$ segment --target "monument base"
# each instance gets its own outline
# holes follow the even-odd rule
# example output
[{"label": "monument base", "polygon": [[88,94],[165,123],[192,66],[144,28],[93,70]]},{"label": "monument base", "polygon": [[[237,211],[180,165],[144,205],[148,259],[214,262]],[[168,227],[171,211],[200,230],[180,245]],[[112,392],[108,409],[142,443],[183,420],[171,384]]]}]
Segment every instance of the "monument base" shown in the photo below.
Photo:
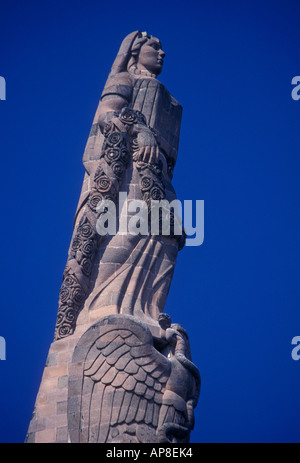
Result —
[{"label": "monument base", "polygon": [[193,411],[198,399],[200,387],[200,375],[195,365],[191,362],[187,334],[180,325],[170,323],[170,318],[163,313],[159,318],[159,325],[148,327],[146,323],[128,315],[117,314],[104,317],[95,323],[82,334],[55,341],[51,346],[26,441],[30,443],[125,443],[129,442],[144,443],[178,443],[189,442],[190,432],[194,424]]}]

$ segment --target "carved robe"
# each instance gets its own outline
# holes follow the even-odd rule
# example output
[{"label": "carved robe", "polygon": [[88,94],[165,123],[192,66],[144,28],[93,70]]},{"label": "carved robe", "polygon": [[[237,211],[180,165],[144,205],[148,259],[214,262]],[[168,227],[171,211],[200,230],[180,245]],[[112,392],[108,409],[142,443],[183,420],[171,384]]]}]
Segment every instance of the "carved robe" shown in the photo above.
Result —
[{"label": "carved robe", "polygon": [[[93,289],[87,303],[90,310],[97,310],[101,307],[105,316],[109,313],[122,313],[136,316],[140,319],[145,319],[152,324],[163,310],[174,270],[178,249],[178,244],[176,239],[164,236],[137,236],[118,234],[112,237],[106,237],[101,243],[94,273],[96,277]],[[175,163],[177,153],[181,108],[161,83],[155,79],[150,78],[144,79],[135,79],[129,107],[140,112],[145,116],[147,125],[156,131],[159,145],[162,176],[157,185],[152,185],[150,192],[152,199],[156,199],[158,190],[164,192],[164,197],[170,201],[176,197],[171,184],[172,167]],[[144,195],[149,189],[150,179],[156,176],[143,176],[135,162],[130,162],[120,186],[120,191],[127,193],[129,202],[132,199],[143,199]],[[112,92],[123,91],[126,96],[130,93],[128,87],[120,89],[120,82],[118,86],[111,86],[105,90],[102,98],[112,97]],[[163,127],[163,134],[158,130]]]},{"label": "carved robe", "polygon": [[[74,333],[77,318],[84,305],[87,310],[94,311],[100,316],[116,313],[133,315],[151,324],[157,324],[157,317],[163,311],[175,266],[178,251],[182,237],[151,235],[144,236],[118,233],[114,236],[98,237],[95,229],[97,216],[96,207],[100,199],[112,199],[118,207],[118,192],[127,193],[128,202],[133,199],[143,199],[148,203],[152,200],[166,199],[170,202],[176,198],[171,182],[177,155],[182,108],[163,85],[155,77],[137,78],[124,71],[109,79],[104,89],[94,121],[83,159],[86,173],[81,196],[75,219],[75,227],[61,291],[61,297],[60,305],[56,330],[56,339]],[[155,133],[160,152],[158,164],[154,166],[133,160],[134,154],[129,144],[128,134],[114,127],[111,133],[102,135],[98,121],[102,105],[114,99],[122,100],[124,108],[143,117],[143,122]],[[116,114],[107,112],[106,121],[109,133],[109,125]],[[68,295],[74,293],[74,286],[77,291],[77,300]],[[131,122],[125,114],[123,122]],[[84,247],[90,250],[90,255],[84,252]]]}]

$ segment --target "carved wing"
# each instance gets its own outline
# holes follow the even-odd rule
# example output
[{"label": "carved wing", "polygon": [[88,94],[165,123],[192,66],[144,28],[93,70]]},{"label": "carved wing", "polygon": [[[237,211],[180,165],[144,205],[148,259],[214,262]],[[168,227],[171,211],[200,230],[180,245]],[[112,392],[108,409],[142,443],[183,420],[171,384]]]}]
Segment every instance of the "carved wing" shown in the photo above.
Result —
[{"label": "carved wing", "polygon": [[118,315],[111,315],[101,320],[96,339],[92,343],[82,362],[82,385],[78,419],[80,442],[117,442],[122,434],[126,436],[135,435],[138,429],[151,434],[152,440],[158,424],[163,392],[170,373],[171,368],[169,360],[155,349],[151,333],[147,326],[130,316]]}]

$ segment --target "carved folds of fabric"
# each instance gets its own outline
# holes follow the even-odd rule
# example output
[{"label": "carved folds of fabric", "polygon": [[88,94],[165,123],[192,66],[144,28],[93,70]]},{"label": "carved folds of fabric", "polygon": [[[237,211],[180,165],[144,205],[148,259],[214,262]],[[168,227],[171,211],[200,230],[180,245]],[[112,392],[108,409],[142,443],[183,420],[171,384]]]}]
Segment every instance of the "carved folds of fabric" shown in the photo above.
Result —
[{"label": "carved folds of fabric", "polygon": [[[71,293],[67,300],[60,298],[54,340],[60,339],[74,333],[78,316],[83,307],[89,291],[89,279],[92,271],[94,259],[101,239],[96,230],[96,223],[99,216],[97,209],[98,204],[103,200],[110,200],[117,204],[120,186],[131,157],[140,176],[140,189],[142,193],[143,200],[147,203],[149,215],[151,221],[151,201],[162,201],[166,196],[164,179],[162,169],[162,163],[152,164],[135,161],[136,139],[132,134],[131,128],[136,124],[144,126],[148,129],[144,115],[141,112],[125,107],[119,113],[115,113],[113,119],[106,124],[103,134],[104,140],[98,166],[95,172],[83,215],[73,235],[69,252],[69,256],[64,274],[61,294],[66,294],[66,278],[71,276],[74,278],[82,296],[79,302]],[[177,240],[179,249],[183,247],[185,238],[184,231],[179,235],[174,235],[172,225],[173,221],[172,212],[168,211],[171,226],[169,234]],[[161,233],[161,223],[158,231]]]}]

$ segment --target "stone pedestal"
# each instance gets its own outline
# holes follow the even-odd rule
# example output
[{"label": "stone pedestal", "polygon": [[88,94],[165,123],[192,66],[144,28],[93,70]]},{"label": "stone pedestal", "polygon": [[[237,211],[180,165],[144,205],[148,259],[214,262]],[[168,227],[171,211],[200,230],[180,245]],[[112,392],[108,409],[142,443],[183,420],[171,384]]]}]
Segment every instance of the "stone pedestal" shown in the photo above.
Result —
[{"label": "stone pedestal", "polygon": [[200,386],[200,377],[197,369],[187,356],[190,356],[187,335],[180,325],[171,325],[169,316],[161,315],[159,325],[151,329],[144,323],[131,316],[118,314],[106,316],[92,325],[80,335],[86,326],[82,324],[82,329],[74,336],[54,342],[51,346],[26,441],[38,443],[138,443],[187,442],[194,423],[193,411],[198,399]]}]

